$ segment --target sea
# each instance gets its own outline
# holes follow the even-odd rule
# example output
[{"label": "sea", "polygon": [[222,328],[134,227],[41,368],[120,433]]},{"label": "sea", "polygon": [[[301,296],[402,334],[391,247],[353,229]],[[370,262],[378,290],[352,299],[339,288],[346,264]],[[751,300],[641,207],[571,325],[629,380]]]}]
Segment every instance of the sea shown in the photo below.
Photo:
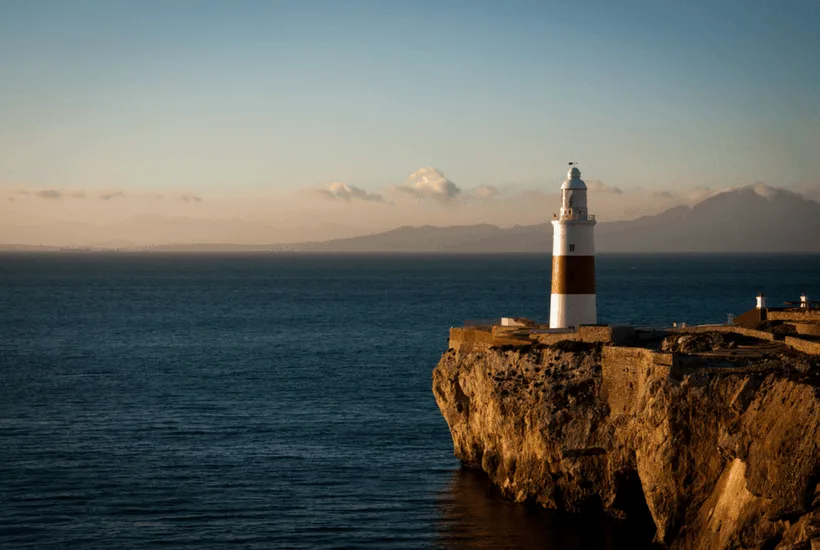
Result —
[{"label": "sea", "polygon": [[[548,320],[551,257],[546,255],[393,255],[64,253],[6,253],[0,256],[0,549],[226,548],[531,549],[642,548],[652,539],[604,516],[562,514],[504,500],[481,473],[462,468],[453,455],[452,441],[431,392],[431,371],[447,348],[448,328],[509,315]],[[810,299],[820,298],[820,255],[689,255],[601,255],[596,258],[599,322],[661,328],[676,323],[720,323],[753,307],[760,291],[773,307],[806,292]]]}]

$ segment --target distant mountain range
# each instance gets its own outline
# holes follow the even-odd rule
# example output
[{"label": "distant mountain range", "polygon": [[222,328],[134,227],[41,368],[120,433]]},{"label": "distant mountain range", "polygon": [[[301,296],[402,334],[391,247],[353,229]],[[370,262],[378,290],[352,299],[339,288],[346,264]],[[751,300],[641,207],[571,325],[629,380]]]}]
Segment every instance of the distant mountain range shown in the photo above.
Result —
[{"label": "distant mountain range", "polygon": [[[793,192],[769,187],[763,184],[755,184],[718,193],[691,206],[677,206],[659,214],[628,221],[600,222],[596,227],[596,251],[604,252],[820,252],[820,203]],[[267,251],[358,252],[547,253],[552,250],[552,227],[548,221],[543,224],[505,228],[487,224],[445,227],[424,226],[416,227],[405,226],[381,233],[327,241],[279,245],[210,244],[206,243],[160,245],[149,247],[118,246],[123,250],[187,251],[198,252]],[[53,250],[59,247],[0,245],[1,250]],[[95,249],[114,248],[113,244]]]},{"label": "distant mountain range", "polygon": [[[820,204],[795,193],[758,184],[716,194],[692,206],[678,206],[653,216],[646,216],[634,220],[599,223],[596,227],[596,249],[600,252],[820,252]],[[492,225],[445,227],[402,227],[379,234],[283,247],[291,250],[333,251],[450,252],[499,253],[506,252],[551,252],[552,228],[550,223],[502,228]]]}]

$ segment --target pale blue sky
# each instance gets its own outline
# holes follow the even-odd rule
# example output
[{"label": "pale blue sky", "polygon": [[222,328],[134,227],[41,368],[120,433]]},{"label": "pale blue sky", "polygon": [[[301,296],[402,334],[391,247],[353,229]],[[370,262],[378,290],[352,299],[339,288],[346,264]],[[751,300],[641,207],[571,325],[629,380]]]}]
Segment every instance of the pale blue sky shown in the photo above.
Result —
[{"label": "pale blue sky", "polygon": [[298,1],[75,1],[0,0],[0,183],[82,188],[185,189],[202,193],[285,192],[341,181],[372,190],[400,182],[420,166],[435,166],[461,187],[561,181],[568,160],[579,160],[586,177],[623,187],[660,188],[739,185],[759,180],[778,186],[820,177],[820,4],[815,0],[781,2],[579,2],[577,6],[543,2]]}]

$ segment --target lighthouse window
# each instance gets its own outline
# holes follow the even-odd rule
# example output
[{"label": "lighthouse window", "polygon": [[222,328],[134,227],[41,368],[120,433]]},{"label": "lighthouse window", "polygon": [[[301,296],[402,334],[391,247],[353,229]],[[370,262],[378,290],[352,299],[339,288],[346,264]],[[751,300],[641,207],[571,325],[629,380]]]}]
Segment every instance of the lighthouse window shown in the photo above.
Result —
[{"label": "lighthouse window", "polygon": [[575,250],[575,246],[574,244],[570,244],[569,246],[569,250],[570,252],[574,252]]}]

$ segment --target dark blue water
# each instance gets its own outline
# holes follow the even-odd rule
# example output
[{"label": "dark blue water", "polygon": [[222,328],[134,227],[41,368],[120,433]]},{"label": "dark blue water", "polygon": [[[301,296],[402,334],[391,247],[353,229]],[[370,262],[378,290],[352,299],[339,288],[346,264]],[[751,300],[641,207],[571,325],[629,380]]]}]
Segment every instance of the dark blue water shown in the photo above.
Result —
[{"label": "dark blue water", "polygon": [[[482,477],[459,469],[448,432],[431,395],[431,370],[446,347],[448,328],[465,320],[517,315],[548,319],[550,256],[254,256],[17,254],[0,256],[0,548],[219,548],[230,545],[254,548],[583,548],[628,547],[617,527],[604,520],[585,522],[502,501]],[[756,293],[765,291],[771,305],[800,296],[820,297],[820,256],[602,256],[598,258],[599,320],[665,326],[673,321],[720,322],[753,306]]]}]

